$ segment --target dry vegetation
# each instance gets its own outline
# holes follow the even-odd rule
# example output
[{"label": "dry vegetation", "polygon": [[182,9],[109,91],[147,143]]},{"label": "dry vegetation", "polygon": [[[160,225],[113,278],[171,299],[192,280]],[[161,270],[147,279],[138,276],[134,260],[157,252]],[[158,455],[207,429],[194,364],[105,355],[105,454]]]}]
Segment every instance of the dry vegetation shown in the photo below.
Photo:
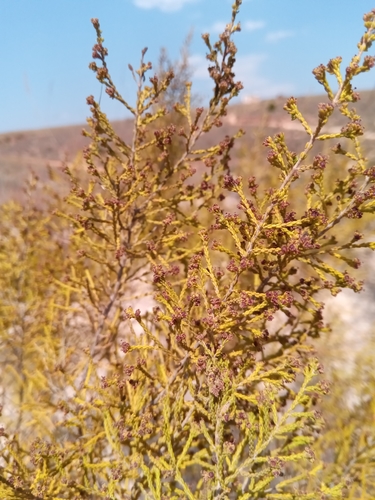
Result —
[{"label": "dry vegetation", "polygon": [[[344,293],[358,294],[370,267],[361,272],[359,258],[368,258],[374,249],[373,226],[375,207],[375,169],[371,156],[371,116],[365,133],[359,114],[361,103],[351,84],[356,75],[373,67],[375,58],[365,54],[375,39],[375,10],[364,16],[365,30],[356,55],[342,69],[339,57],[313,70],[326,92],[325,97],[283,100],[283,116],[280,99],[247,107],[229,106],[243,86],[235,80],[236,18],[241,1],[235,0],[230,23],[215,43],[203,34],[214,92],[206,107],[194,107],[183,56],[176,76],[165,57],[154,75],[144,49],[138,70],[131,68],[137,87],[136,107],[131,107],[111,79],[98,19],[92,19],[97,37],[90,66],[110,97],[122,103],[134,117],[131,121],[111,125],[92,95],[86,99],[92,113],[83,139],[74,128],[2,136],[3,165],[40,165],[46,160],[65,161],[65,147],[72,158],[64,166],[64,177],[54,175],[55,163],[49,171],[55,182],[30,178],[19,204],[19,182],[11,184],[15,200],[0,206],[0,367],[3,428],[0,437],[0,499],[37,499],[274,500],[374,499],[375,495],[374,372],[373,336],[367,327],[366,299],[358,299],[351,314],[347,302],[340,300]],[[327,74],[336,78],[334,89],[328,84]]]}]

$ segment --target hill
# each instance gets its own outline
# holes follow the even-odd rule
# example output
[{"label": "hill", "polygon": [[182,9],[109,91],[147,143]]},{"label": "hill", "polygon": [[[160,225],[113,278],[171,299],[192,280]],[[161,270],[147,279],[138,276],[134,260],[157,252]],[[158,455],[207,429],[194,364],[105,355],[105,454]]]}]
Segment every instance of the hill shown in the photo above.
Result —
[{"label": "hill", "polygon": [[[56,169],[66,162],[72,162],[78,153],[88,144],[87,138],[83,137],[81,131],[84,125],[70,126],[31,131],[21,131],[5,133],[0,135],[0,203],[13,198],[22,199],[22,186],[31,168],[36,172],[40,178],[47,180],[47,164]],[[250,145],[259,139],[260,134],[266,136],[281,131],[285,132],[289,143],[296,150],[306,142],[306,135],[301,125],[296,121],[292,121],[283,109],[287,97],[280,96],[270,100],[260,100],[252,99],[250,102],[232,105],[225,120],[223,127],[214,129],[209,137],[202,139],[201,146],[207,145],[208,141],[217,142],[218,136],[232,135],[240,128],[244,129],[247,134],[238,142],[245,141]],[[366,155],[375,159],[375,90],[361,92],[361,99],[355,106],[362,119],[367,131],[365,142]],[[317,105],[327,99],[325,95],[298,97],[298,104],[309,124],[316,123],[316,114]],[[113,122],[115,128],[123,138],[130,141],[132,129],[132,119]],[[334,132],[339,131],[344,122],[342,116],[337,112],[331,117],[329,131]]]}]

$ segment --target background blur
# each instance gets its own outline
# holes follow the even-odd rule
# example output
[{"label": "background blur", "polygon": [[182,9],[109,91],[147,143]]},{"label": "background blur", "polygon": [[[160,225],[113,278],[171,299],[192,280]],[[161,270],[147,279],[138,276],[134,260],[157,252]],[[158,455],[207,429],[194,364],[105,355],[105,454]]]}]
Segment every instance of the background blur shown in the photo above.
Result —
[{"label": "background blur", "polygon": [[[160,47],[166,47],[172,59],[176,59],[187,35],[192,31],[191,64],[195,72],[194,91],[204,97],[209,94],[211,85],[207,77],[207,64],[204,45],[200,35],[205,32],[216,35],[230,19],[231,0],[65,0],[61,2],[41,0],[1,0],[0,14],[3,45],[1,71],[0,133],[84,123],[88,112],[85,99],[88,94],[100,97],[100,85],[88,67],[91,57],[91,48],[95,41],[95,33],[90,22],[91,17],[99,18],[109,55],[108,62],[113,79],[126,98],[134,95],[134,83],[128,68],[128,62],[137,67],[142,47],[149,46],[147,60],[157,63]],[[245,86],[242,96],[272,97],[279,95],[306,95],[321,93],[321,88],[311,74],[311,69],[340,53],[346,62],[354,53],[355,47],[363,31],[362,15],[375,7],[372,0],[316,0],[312,2],[269,0],[244,0],[239,17],[243,31],[235,36],[239,51],[237,75]],[[111,119],[121,119],[127,116],[123,109],[103,95],[102,104]],[[358,89],[372,89],[375,83],[374,74],[371,72],[357,79]]]},{"label": "background blur", "polygon": [[[32,373],[42,377],[47,361],[54,376],[60,377],[59,367],[39,344],[39,330],[51,341],[46,319],[54,305],[49,293],[51,280],[41,279],[50,268],[65,280],[68,267],[61,253],[54,253],[57,248],[70,251],[75,260],[75,240],[69,240],[72,225],[64,225],[66,220],[51,216],[53,207],[61,206],[64,211],[72,209],[62,200],[72,187],[67,176],[61,176],[61,167],[72,166],[83,176],[87,170],[81,151],[90,141],[80,133],[90,112],[85,98],[92,93],[122,139],[128,143],[133,133],[132,123],[124,107],[109,99],[88,67],[96,37],[90,18],[99,18],[109,55],[107,62],[113,81],[125,99],[133,104],[136,90],[128,65],[138,68],[141,51],[146,45],[149,49],[146,57],[157,69],[161,48],[165,46],[172,61],[178,60],[187,35],[192,34],[189,59],[193,75],[193,93],[206,106],[212,84],[207,76],[206,50],[200,34],[210,32],[214,41],[230,19],[232,0],[0,0],[0,13],[3,53],[1,66],[0,155],[0,297],[7,306],[2,329],[0,371],[4,389],[16,388],[23,398],[23,375],[28,382]],[[233,149],[231,168],[235,174],[255,175],[261,185],[272,186],[278,179],[266,160],[267,151],[261,144],[266,136],[282,132],[291,151],[302,152],[308,136],[298,120],[292,121],[283,108],[288,95],[297,96],[299,108],[310,125],[316,124],[318,104],[328,99],[312,74],[312,69],[338,55],[343,57],[343,71],[356,51],[356,45],[364,31],[362,15],[375,7],[375,0],[243,0],[240,16],[242,31],[234,35],[238,50],[236,74],[245,87],[224,118],[222,127],[213,129],[208,138],[203,137],[199,146],[205,148],[220,142],[225,135],[232,136],[241,128],[246,132]],[[347,289],[334,299],[328,294],[324,316],[333,329],[314,344],[326,369],[326,378],[332,381],[332,395],[323,402],[328,428],[318,442],[318,452],[337,465],[340,479],[356,468],[363,482],[356,498],[371,500],[375,499],[375,439],[374,432],[375,410],[375,307],[375,253],[365,250],[359,256],[364,264],[355,277],[365,280],[365,291],[359,295]],[[375,69],[354,79],[361,98],[355,105],[367,132],[360,141],[370,166],[375,165]],[[352,161],[331,152],[334,141],[316,143],[313,153],[329,154],[332,186],[352,165]],[[65,317],[61,311],[56,337],[62,332],[71,343],[74,355],[81,352],[76,346],[87,338],[82,334],[80,312],[65,329]],[[352,236],[355,231],[375,235],[374,217],[347,220],[343,230]],[[346,120],[336,111],[324,130],[328,133],[338,133]],[[303,191],[296,189],[293,202],[301,213],[305,209]],[[41,415],[39,403],[29,386],[29,400]],[[8,404],[8,421],[14,421],[14,407]],[[10,396],[0,388],[0,403]],[[323,472],[329,484],[330,468],[324,468]],[[371,474],[371,490],[365,484]],[[95,262],[92,275],[96,278]]]}]

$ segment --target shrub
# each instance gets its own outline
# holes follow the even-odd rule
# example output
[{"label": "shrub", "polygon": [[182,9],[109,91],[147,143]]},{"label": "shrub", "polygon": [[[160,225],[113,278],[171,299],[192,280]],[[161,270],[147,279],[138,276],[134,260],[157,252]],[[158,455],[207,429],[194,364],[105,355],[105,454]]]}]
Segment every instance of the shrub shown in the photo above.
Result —
[{"label": "shrub", "polygon": [[[327,93],[327,101],[319,105],[316,125],[307,124],[293,96],[285,103],[285,111],[305,129],[308,141],[300,153],[291,152],[282,133],[264,140],[273,186],[259,187],[256,167],[248,157],[247,177],[236,175],[231,165],[231,153],[243,131],[203,148],[203,138],[223,123],[231,99],[238,95],[243,85],[235,80],[236,46],[231,38],[241,28],[235,21],[242,0],[234,1],[232,19],[215,43],[204,33],[214,94],[206,107],[191,108],[191,83],[187,81],[183,100],[168,110],[163,97],[175,78],[171,68],[147,79],[151,66],[143,49],[139,70],[129,66],[138,89],[134,107],[121,96],[110,75],[98,19],[91,20],[98,36],[90,66],[110,97],[122,103],[134,117],[133,139],[128,144],[118,135],[92,95],[87,100],[92,114],[85,135],[92,141],[83,153],[87,173],[78,165],[64,168],[72,187],[66,199],[48,198],[55,212],[10,204],[2,207],[1,282],[0,290],[3,394],[5,426],[2,430],[1,498],[236,499],[374,498],[374,438],[369,416],[372,409],[362,405],[366,423],[358,450],[350,435],[360,423],[354,418],[343,439],[334,425],[324,431],[320,400],[330,392],[330,383],[319,376],[324,371],[315,354],[313,340],[328,332],[323,320],[324,297],[347,287],[358,293],[363,286],[347,268],[359,268],[358,249],[375,247],[362,221],[373,213],[375,168],[368,165],[361,148],[362,124],[351,104],[360,98],[352,89],[352,78],[374,66],[375,57],[364,56],[375,38],[375,10],[364,16],[365,30],[357,52],[342,75],[339,56],[312,71]],[[320,142],[332,142],[334,154],[344,156],[348,163],[339,171],[328,156],[311,151]],[[323,132],[334,111],[347,119],[339,133]],[[342,452],[336,455],[325,445],[324,436]],[[336,91],[329,81],[330,74],[337,80]]]}]

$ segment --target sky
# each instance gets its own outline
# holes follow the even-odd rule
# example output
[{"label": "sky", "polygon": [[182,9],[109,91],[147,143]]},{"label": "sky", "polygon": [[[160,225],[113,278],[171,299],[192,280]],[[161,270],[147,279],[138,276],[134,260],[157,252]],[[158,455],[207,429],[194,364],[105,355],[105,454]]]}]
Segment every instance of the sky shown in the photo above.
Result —
[{"label": "sky", "polygon": [[[91,94],[98,100],[101,94],[100,84],[88,67],[91,60],[91,49],[97,37],[89,19],[94,17],[99,19],[105,40],[104,45],[109,49],[108,66],[113,79],[125,98],[132,102],[135,94],[135,85],[128,68],[128,63],[138,68],[141,50],[148,46],[146,61],[151,61],[156,67],[161,47],[166,47],[172,60],[177,59],[186,36],[192,31],[193,36],[190,48],[190,60],[193,73],[193,90],[204,99],[210,96],[211,83],[207,75],[206,48],[201,38],[202,33],[209,32],[213,40],[231,19],[231,0],[0,0],[0,16],[2,55],[0,69],[0,133],[84,123],[89,113],[85,98]],[[295,96],[321,93],[322,88],[311,74],[313,68],[335,56],[342,55],[344,69],[357,50],[356,46],[363,32],[363,14],[375,8],[375,0],[244,0],[239,15],[242,29],[234,38],[238,51],[235,71],[237,78],[243,82],[244,88],[239,99],[250,97],[271,98],[278,95]],[[125,109],[102,93],[101,103],[103,110],[112,119],[122,119],[128,116]],[[357,79],[357,90],[375,88],[375,70]]]}]

